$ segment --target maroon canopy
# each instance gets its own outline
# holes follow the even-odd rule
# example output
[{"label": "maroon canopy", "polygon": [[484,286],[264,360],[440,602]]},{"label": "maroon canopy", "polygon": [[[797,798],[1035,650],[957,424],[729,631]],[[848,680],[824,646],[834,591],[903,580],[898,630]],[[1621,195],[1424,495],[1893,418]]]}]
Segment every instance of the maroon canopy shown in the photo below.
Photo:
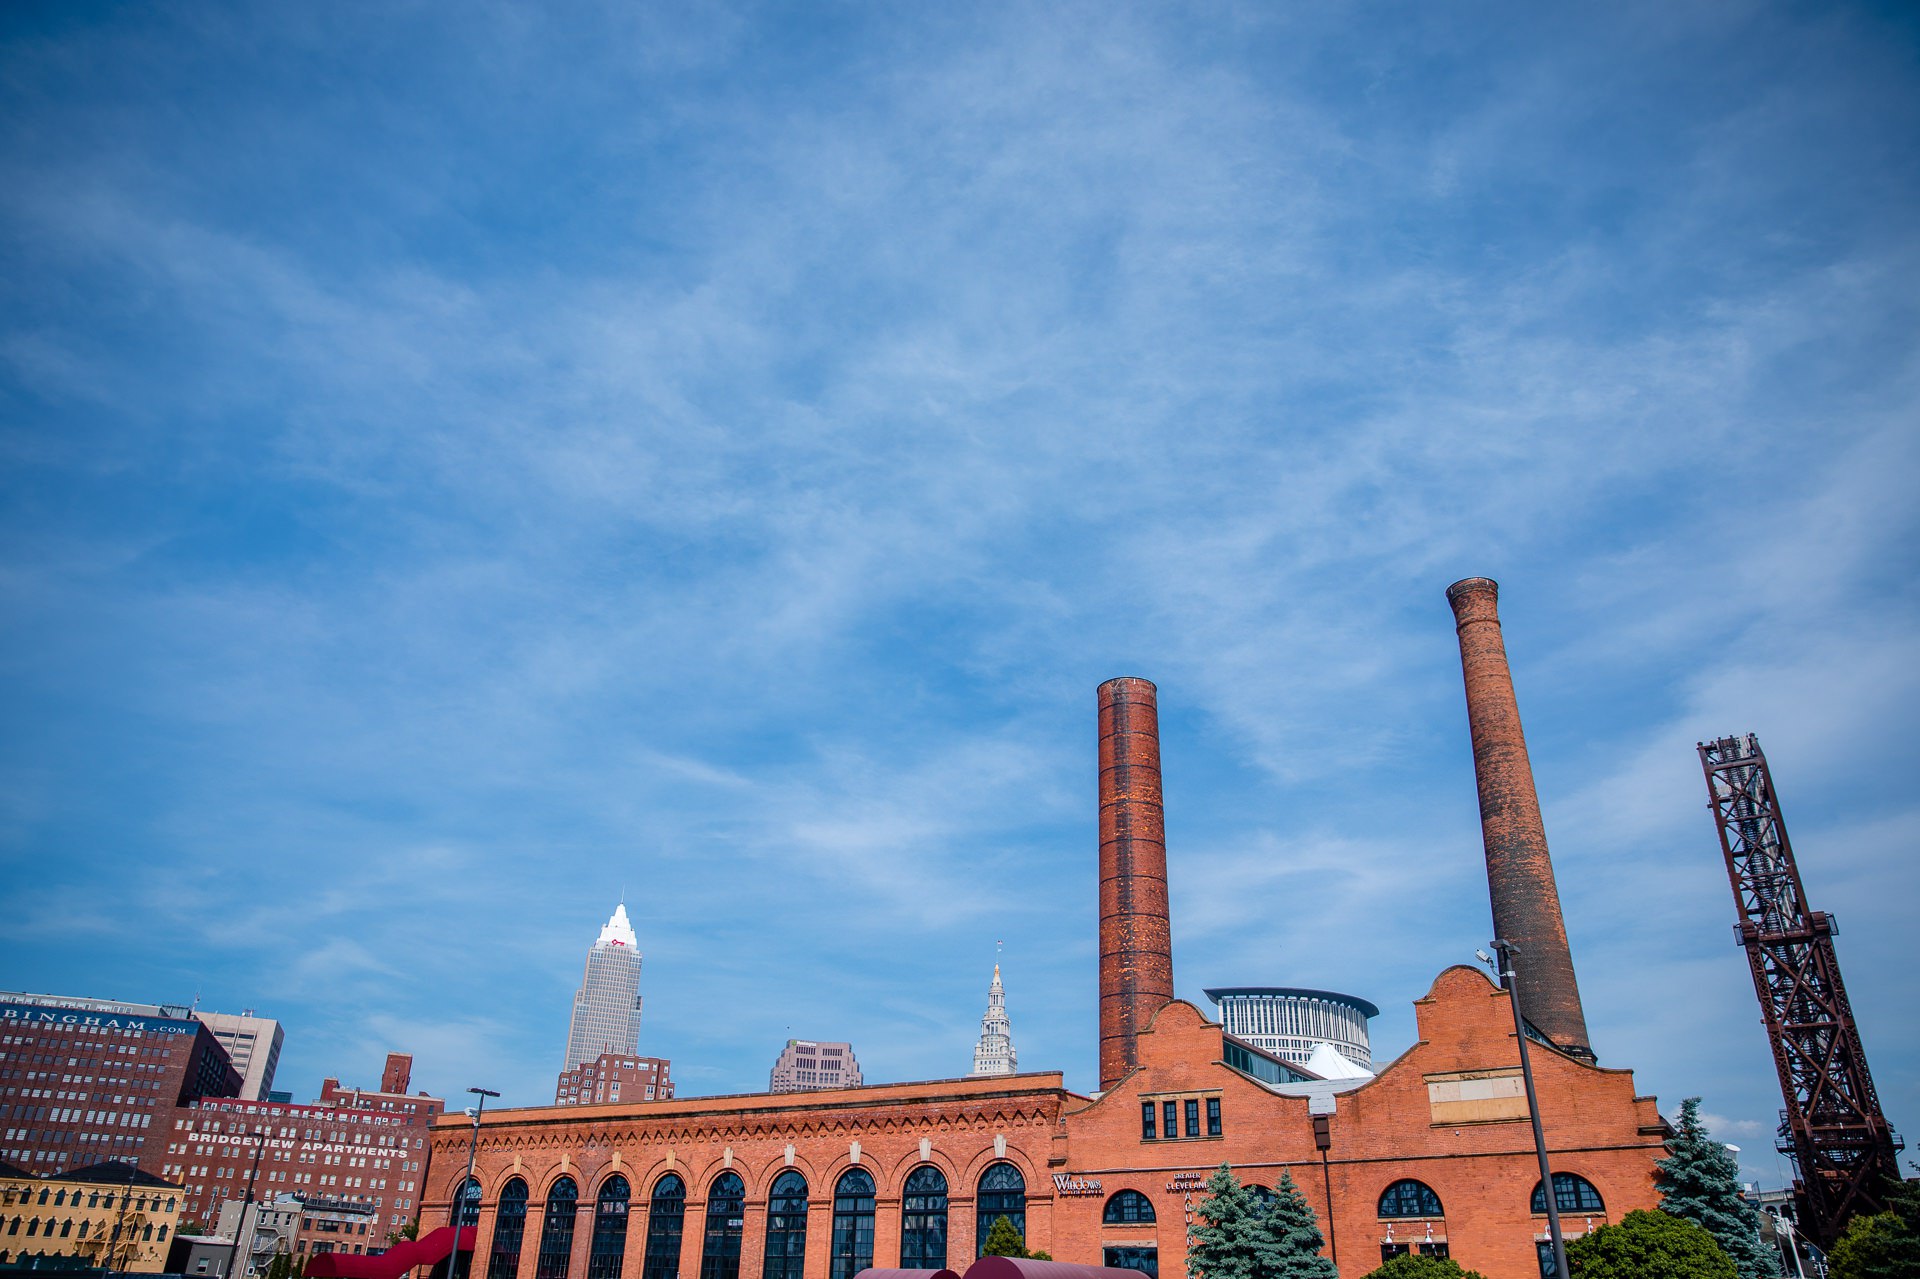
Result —
[{"label": "maroon canopy", "polygon": [[966,1271],[965,1279],[1143,1279],[1139,1271],[1060,1262],[993,1256],[985,1256],[974,1262]]},{"label": "maroon canopy", "polygon": [[959,1275],[951,1269],[886,1269],[868,1268],[858,1273],[853,1279],[960,1279]]}]

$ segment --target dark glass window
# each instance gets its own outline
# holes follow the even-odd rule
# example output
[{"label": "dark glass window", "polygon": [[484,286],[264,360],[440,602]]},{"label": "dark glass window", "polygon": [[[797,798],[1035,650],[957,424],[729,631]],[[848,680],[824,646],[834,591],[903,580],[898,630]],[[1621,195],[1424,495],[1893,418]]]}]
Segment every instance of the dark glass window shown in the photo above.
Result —
[{"label": "dark glass window", "polygon": [[1392,1242],[1382,1243],[1380,1250],[1382,1261],[1389,1261],[1396,1257],[1408,1255],[1411,1247],[1406,1243]]},{"label": "dark glass window", "polygon": [[550,1189],[546,1202],[543,1226],[537,1253],[535,1279],[567,1279],[577,1206],[578,1187],[570,1177],[562,1176]]},{"label": "dark glass window", "polygon": [[[1605,1211],[1604,1203],[1597,1189],[1585,1179],[1575,1174],[1562,1172],[1552,1174],[1557,1210],[1562,1213],[1601,1213]],[[1545,1201],[1540,1183],[1536,1182],[1532,1192],[1530,1212],[1543,1215],[1546,1211]]]},{"label": "dark glass window", "polygon": [[1428,1241],[1416,1244],[1416,1250],[1419,1255],[1441,1258],[1450,1258],[1449,1244],[1445,1241]]},{"label": "dark glass window", "polygon": [[1155,1213],[1151,1203],[1144,1194],[1133,1190],[1120,1190],[1109,1198],[1104,1208],[1103,1219],[1104,1224],[1122,1224],[1151,1223],[1155,1221]]},{"label": "dark glass window", "polygon": [[1157,1135],[1156,1114],[1155,1103],[1151,1101],[1141,1102],[1142,1120],[1142,1140],[1155,1140]]},{"label": "dark glass window", "polygon": [[[1551,1241],[1538,1241],[1536,1245],[1540,1275],[1545,1279],[1554,1279],[1559,1274]],[[1544,1214],[1544,1206],[1539,1210]]]},{"label": "dark glass window", "polygon": [[1162,1102],[1162,1128],[1164,1136],[1170,1139],[1178,1136],[1178,1102],[1171,1100]]},{"label": "dark glass window", "polygon": [[501,1188],[496,1209],[496,1220],[492,1239],[487,1273],[488,1279],[515,1279],[518,1268],[529,1198],[527,1183],[522,1179],[514,1176]]},{"label": "dark glass window", "polygon": [[1207,1135],[1212,1136],[1222,1136],[1222,1123],[1221,1098],[1214,1097],[1206,1099]]},{"label": "dark glass window", "polygon": [[1184,1101],[1185,1123],[1185,1135],[1190,1138],[1201,1136],[1199,1100],[1191,1098]]},{"label": "dark glass window", "polygon": [[626,1242],[630,1191],[629,1182],[622,1176],[616,1174],[605,1180],[598,1194],[592,1231],[587,1279],[620,1279]]},{"label": "dark glass window", "polygon": [[459,1215],[459,1226],[465,1227],[478,1225],[481,1207],[481,1189],[477,1180],[468,1179],[463,1182],[459,1195],[460,1208]]},{"label": "dark glass window", "polygon": [[1391,1184],[1382,1194],[1378,1206],[1378,1216],[1382,1218],[1406,1218],[1439,1217],[1444,1215],[1441,1201],[1432,1189],[1418,1180],[1406,1179]]},{"label": "dark glass window", "polygon": [[700,1279],[738,1279],[744,1208],[744,1183],[738,1175],[730,1171],[721,1174],[710,1186],[707,1199]]},{"label": "dark glass window", "polygon": [[686,1193],[684,1183],[676,1174],[669,1173],[656,1182],[650,1201],[647,1232],[644,1250],[642,1279],[674,1279],[678,1272],[683,1230]]},{"label": "dark glass window", "polygon": [[776,1178],[769,1193],[767,1227],[763,1279],[802,1279],[807,1225],[808,1191],[804,1176],[790,1169]]},{"label": "dark glass window", "polygon": [[947,1246],[948,1185],[944,1176],[935,1166],[923,1165],[909,1175],[905,1184],[902,1203],[901,1269],[938,1269],[946,1268]]},{"label": "dark glass window", "polygon": [[875,1188],[872,1176],[863,1169],[853,1168],[844,1173],[836,1185],[831,1244],[831,1279],[850,1279],[872,1265],[875,1204]]},{"label": "dark glass window", "polygon": [[1105,1267],[1138,1271],[1157,1279],[1157,1249],[1153,1247],[1122,1246],[1124,1247],[1105,1247],[1103,1260]]},{"label": "dark glass window", "polygon": [[[1001,1216],[1006,1216],[1025,1242],[1025,1206],[1026,1202],[1024,1178],[1018,1167],[1002,1162],[990,1166],[980,1177],[976,1199],[976,1257],[983,1253],[986,1239],[994,1221]],[[1151,1114],[1151,1103],[1145,1104]]]}]

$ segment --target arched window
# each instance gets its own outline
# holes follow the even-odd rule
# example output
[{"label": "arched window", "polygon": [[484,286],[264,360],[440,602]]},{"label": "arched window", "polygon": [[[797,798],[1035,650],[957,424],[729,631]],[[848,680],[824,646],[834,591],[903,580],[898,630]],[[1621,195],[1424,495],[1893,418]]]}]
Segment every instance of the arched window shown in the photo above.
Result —
[{"label": "arched window", "polygon": [[84,1220],[80,1223],[79,1238],[83,1239],[87,1238],[92,1224],[90,1221]]},{"label": "arched window", "polygon": [[1000,1216],[1006,1216],[1025,1242],[1025,1187],[1023,1174],[1014,1165],[1002,1162],[990,1166],[980,1177],[976,1199],[976,1256],[982,1255],[993,1222]]},{"label": "arched window", "polygon": [[587,1279],[620,1279],[626,1237],[630,1194],[629,1182],[622,1176],[616,1173],[602,1184],[596,1203],[587,1273]]},{"label": "arched window", "polygon": [[686,1192],[684,1184],[678,1175],[669,1172],[656,1183],[651,1198],[643,1264],[643,1279],[674,1279],[678,1271],[683,1229]]},{"label": "arched window", "polygon": [[947,1247],[948,1186],[944,1175],[932,1165],[923,1165],[912,1172],[906,1180],[902,1202],[901,1269],[942,1269],[946,1267]]},{"label": "arched window", "polygon": [[[49,1201],[50,1192],[48,1188],[42,1187],[39,1192],[37,1203],[42,1206],[47,1205]],[[108,1205],[111,1206],[111,1201]]]},{"label": "arched window", "polygon": [[803,1279],[808,1191],[806,1181],[799,1172],[788,1170],[775,1179],[769,1194],[763,1279]]},{"label": "arched window", "polygon": [[[60,1237],[65,1238],[70,1236],[73,1223],[71,1219],[65,1219],[60,1224]],[[148,1234],[148,1238],[151,1238],[151,1228],[150,1224],[147,1228]]]},{"label": "arched window", "polygon": [[709,1188],[706,1210],[700,1279],[738,1279],[744,1206],[744,1185],[740,1176],[728,1170],[716,1178]]},{"label": "arched window", "polygon": [[515,1279],[522,1245],[529,1195],[526,1181],[514,1176],[500,1190],[496,1211],[496,1218],[486,1279]]},{"label": "arched window", "polygon": [[[1560,1213],[1605,1213],[1604,1202],[1596,1188],[1584,1178],[1572,1173],[1560,1172],[1553,1174],[1556,1208]],[[1546,1207],[1541,1184],[1536,1182],[1532,1193],[1530,1212],[1545,1215]]]},{"label": "arched window", "polygon": [[830,1279],[850,1279],[872,1265],[875,1209],[875,1186],[872,1176],[862,1168],[852,1168],[842,1175],[836,1186],[832,1230]]},{"label": "arched window", "polygon": [[1156,1220],[1152,1204],[1144,1194],[1133,1190],[1120,1190],[1107,1200],[1102,1220],[1106,1224],[1124,1224],[1151,1223]]},{"label": "arched window", "polygon": [[1379,1201],[1378,1214],[1379,1218],[1411,1218],[1440,1217],[1444,1215],[1442,1205],[1436,1193],[1424,1183],[1413,1179],[1403,1179],[1392,1184],[1383,1193]]},{"label": "arched window", "polygon": [[[53,1203],[54,1206],[64,1206],[66,1198],[66,1190],[60,1189],[55,1192]],[[75,1192],[76,1202],[78,1197],[78,1191]]]},{"label": "arched window", "polygon": [[[164,1223],[159,1226],[158,1233],[158,1239],[163,1242],[166,1240],[168,1232],[168,1226]],[[82,1226],[83,1233],[85,1228],[85,1222]]]},{"label": "arched window", "polygon": [[569,1267],[578,1197],[577,1185],[570,1176],[562,1176],[551,1187],[546,1201],[543,1225],[536,1260],[535,1279],[566,1279]]},{"label": "arched window", "polygon": [[477,1180],[465,1179],[456,1198],[459,1205],[459,1226],[465,1227],[478,1225],[481,1206],[481,1188]]}]

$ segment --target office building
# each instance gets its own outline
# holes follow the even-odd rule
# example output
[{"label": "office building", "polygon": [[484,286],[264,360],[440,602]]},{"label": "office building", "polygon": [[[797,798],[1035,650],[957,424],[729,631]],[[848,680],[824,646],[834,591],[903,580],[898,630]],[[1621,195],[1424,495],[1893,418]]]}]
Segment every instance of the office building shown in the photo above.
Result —
[{"label": "office building", "polygon": [[858,1087],[862,1081],[861,1072],[850,1044],[843,1042],[824,1042],[789,1039],[770,1072],[769,1092],[777,1093]]},{"label": "office building", "polygon": [[996,962],[989,990],[987,1008],[982,1018],[980,1035],[975,1047],[972,1076],[1014,1074],[1017,1069],[1017,1054],[1013,1043],[1010,1022],[1005,1007],[1005,994],[1000,968]]},{"label": "office building", "polygon": [[1308,1066],[1318,1044],[1327,1044],[1354,1065],[1370,1072],[1372,1064],[1368,1021],[1380,1013],[1377,1007],[1364,999],[1325,991],[1285,987],[1235,987],[1208,989],[1205,996],[1219,1007],[1221,1025],[1232,1035],[1298,1065]]},{"label": "office building", "polygon": [[238,1015],[196,1010],[193,1015],[210,1029],[228,1053],[234,1067],[242,1076],[240,1095],[259,1100],[268,1100],[283,1045],[284,1034],[280,1023],[274,1019],[257,1017],[251,1008]]},{"label": "office building", "polygon": [[562,1071],[569,1071],[606,1053],[637,1056],[642,1000],[639,992],[642,958],[636,947],[638,943],[622,901],[600,933],[587,958],[582,983],[575,996]]}]

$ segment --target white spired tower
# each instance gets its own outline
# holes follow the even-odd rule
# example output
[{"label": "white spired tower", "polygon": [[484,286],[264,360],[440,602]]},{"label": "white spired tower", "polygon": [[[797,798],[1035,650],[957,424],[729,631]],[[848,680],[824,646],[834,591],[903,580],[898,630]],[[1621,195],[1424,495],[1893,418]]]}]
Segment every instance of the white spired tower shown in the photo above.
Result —
[{"label": "white spired tower", "polygon": [[574,999],[563,1073],[596,1060],[602,1053],[636,1055],[641,1015],[640,977],[642,958],[636,948],[637,940],[622,902],[602,930],[587,958],[583,981]]},{"label": "white spired tower", "polygon": [[1005,1009],[1005,994],[999,966],[996,962],[989,991],[987,1008],[982,1019],[980,1036],[976,1046],[971,1076],[1011,1074],[1017,1070],[1017,1054],[1012,1040],[1010,1022]]}]

